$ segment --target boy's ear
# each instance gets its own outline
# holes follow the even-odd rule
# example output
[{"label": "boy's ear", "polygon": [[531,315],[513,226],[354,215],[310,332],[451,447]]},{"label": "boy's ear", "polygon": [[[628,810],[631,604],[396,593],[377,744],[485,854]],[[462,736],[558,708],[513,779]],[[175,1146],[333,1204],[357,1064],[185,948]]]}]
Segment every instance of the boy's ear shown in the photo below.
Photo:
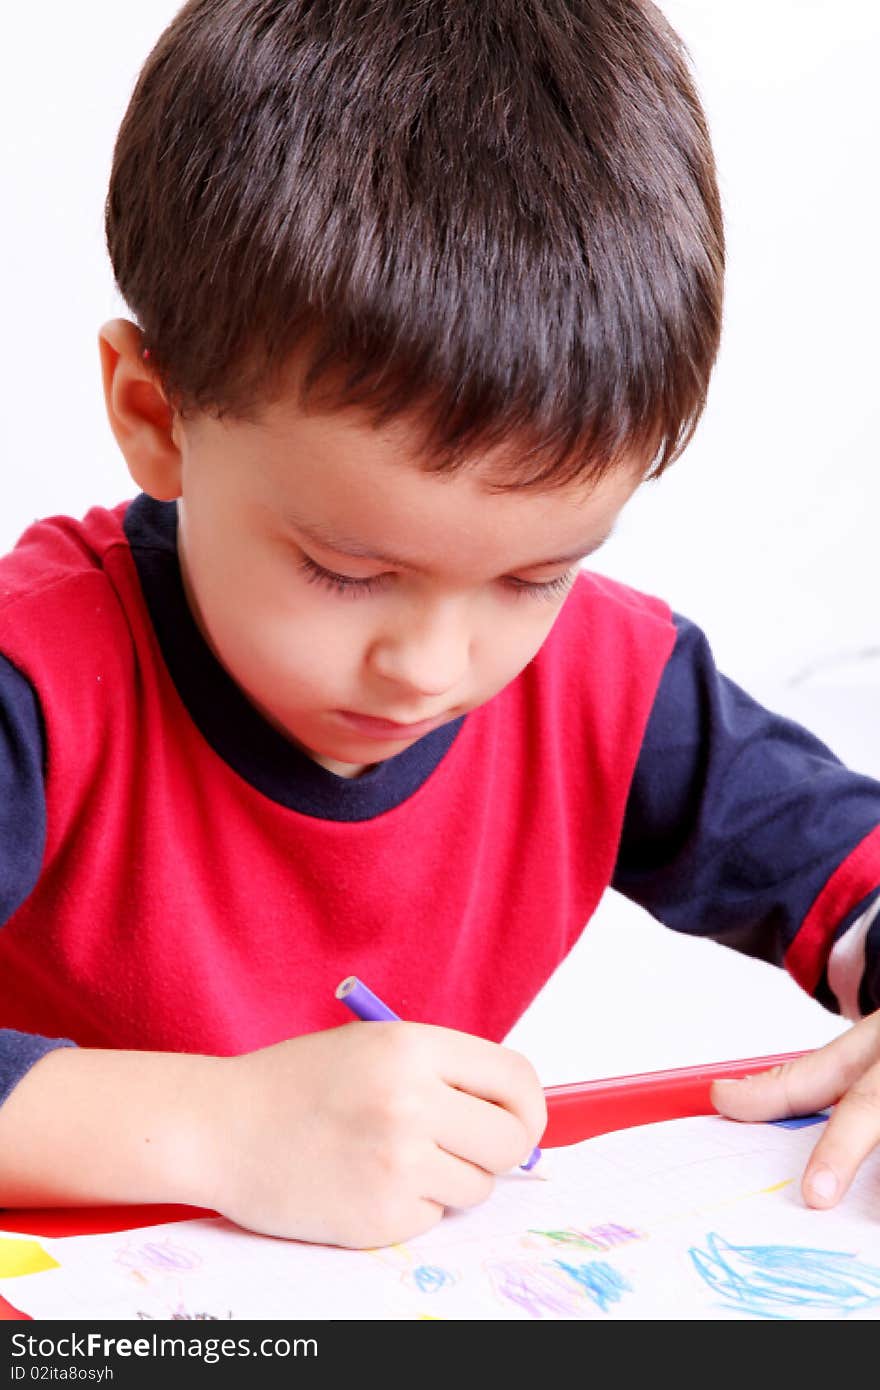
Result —
[{"label": "boy's ear", "polygon": [[103,325],[99,333],[99,345],[106,409],[111,429],[124,456],[132,478],[141,490],[157,500],[172,500],[181,496],[181,456],[174,427],[174,415],[143,355],[143,341],[140,328],[126,319],[114,319]]}]

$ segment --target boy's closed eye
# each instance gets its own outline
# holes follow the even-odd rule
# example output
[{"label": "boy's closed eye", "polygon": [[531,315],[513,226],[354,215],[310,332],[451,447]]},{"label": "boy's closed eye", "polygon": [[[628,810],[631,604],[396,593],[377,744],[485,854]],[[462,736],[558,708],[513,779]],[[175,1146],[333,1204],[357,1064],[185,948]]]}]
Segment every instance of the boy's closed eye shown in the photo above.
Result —
[{"label": "boy's closed eye", "polygon": [[[300,568],[308,582],[317,584],[345,597],[364,597],[390,584],[396,577],[395,573],[386,571],[375,575],[358,577],[343,574],[325,567],[303,553]],[[564,596],[572,587],[578,571],[578,565],[572,565],[565,572],[548,580],[530,581],[514,576],[505,576],[501,581],[509,593],[518,596],[529,596],[552,599]]]}]

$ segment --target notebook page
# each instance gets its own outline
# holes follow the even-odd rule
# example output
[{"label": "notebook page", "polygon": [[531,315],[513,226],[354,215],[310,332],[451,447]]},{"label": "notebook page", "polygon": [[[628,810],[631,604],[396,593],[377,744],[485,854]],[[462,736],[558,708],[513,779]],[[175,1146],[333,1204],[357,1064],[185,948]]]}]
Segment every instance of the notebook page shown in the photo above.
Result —
[{"label": "notebook page", "polygon": [[19,1233],[0,1238],[0,1293],[35,1319],[233,1319],[290,1318],[541,1320],[880,1318],[880,1152],[869,1159],[840,1209],[818,1213],[803,1206],[799,1180],[822,1121],[794,1128],[771,1124],[741,1125],[712,1115],[623,1130],[545,1152],[536,1169],[503,1176],[489,1202],[466,1212],[449,1212],[438,1228],[405,1244],[369,1251],[350,1251],[255,1236],[217,1217],[100,1235],[39,1240],[13,1264],[12,1242],[28,1239]]}]

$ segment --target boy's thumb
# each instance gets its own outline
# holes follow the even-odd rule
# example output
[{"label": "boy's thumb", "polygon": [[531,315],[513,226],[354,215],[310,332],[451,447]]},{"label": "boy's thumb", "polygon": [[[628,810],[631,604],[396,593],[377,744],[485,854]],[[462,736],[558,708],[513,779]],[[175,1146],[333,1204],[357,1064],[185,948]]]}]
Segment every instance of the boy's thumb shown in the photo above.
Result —
[{"label": "boy's thumb", "polygon": [[836,1102],[840,1092],[840,1075],[838,1061],[828,1056],[829,1048],[824,1048],[750,1076],[713,1082],[710,1091],[710,1101],[720,1114],[741,1121],[764,1121],[784,1119],[814,1113]]},{"label": "boy's thumb", "polygon": [[744,1121],[776,1120],[812,1114],[836,1104],[859,1077],[877,1058],[880,1039],[880,1010],[857,1023],[824,1046],[749,1077],[738,1080],[718,1080],[710,1088],[710,1101],[723,1116]]}]

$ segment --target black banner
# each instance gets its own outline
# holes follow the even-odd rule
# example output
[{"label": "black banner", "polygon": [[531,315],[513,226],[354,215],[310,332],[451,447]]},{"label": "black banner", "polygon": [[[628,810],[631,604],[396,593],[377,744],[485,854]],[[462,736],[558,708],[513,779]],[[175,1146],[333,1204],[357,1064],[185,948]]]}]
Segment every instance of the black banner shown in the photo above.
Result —
[{"label": "black banner", "polygon": [[[516,1377],[545,1371],[551,1346],[558,1355],[559,1323],[476,1322],[425,1318],[411,1321],[310,1320],[222,1321],[206,1323],[103,1321],[0,1321],[0,1390],[48,1385],[88,1387],[107,1386],[114,1390],[172,1390],[233,1385],[255,1390],[322,1383],[321,1372],[369,1383],[391,1379],[398,1383],[473,1372],[475,1360]],[[579,1329],[571,1340],[570,1351],[575,1356],[586,1329]]]}]

